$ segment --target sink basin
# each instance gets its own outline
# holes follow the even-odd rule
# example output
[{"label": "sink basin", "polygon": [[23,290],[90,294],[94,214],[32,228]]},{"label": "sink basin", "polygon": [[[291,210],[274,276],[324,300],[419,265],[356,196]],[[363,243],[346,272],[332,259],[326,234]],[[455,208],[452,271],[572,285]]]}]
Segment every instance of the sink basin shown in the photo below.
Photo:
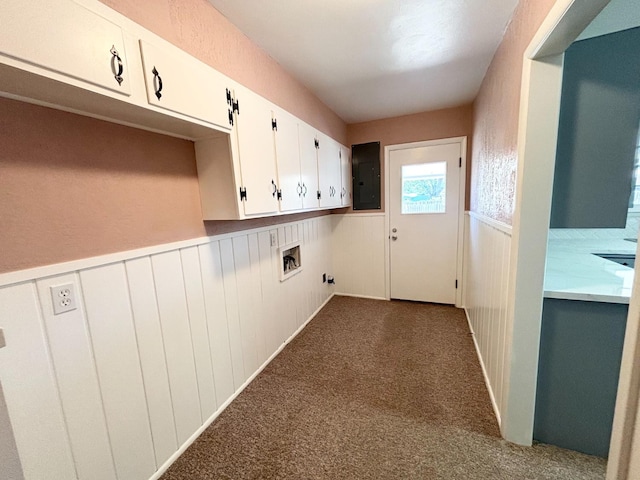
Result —
[{"label": "sink basin", "polygon": [[635,263],[635,254],[622,254],[606,253],[600,254],[594,253],[594,255],[601,257],[601,258],[615,262],[624,266],[627,266],[634,269]]}]

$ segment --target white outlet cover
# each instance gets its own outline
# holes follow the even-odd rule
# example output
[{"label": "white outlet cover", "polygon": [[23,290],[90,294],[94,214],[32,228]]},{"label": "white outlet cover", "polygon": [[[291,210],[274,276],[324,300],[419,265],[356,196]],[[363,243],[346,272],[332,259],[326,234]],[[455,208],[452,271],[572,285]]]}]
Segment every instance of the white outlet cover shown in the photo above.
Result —
[{"label": "white outlet cover", "polygon": [[277,246],[277,240],[276,233],[274,232],[270,232],[270,244],[272,247]]},{"label": "white outlet cover", "polygon": [[57,315],[77,309],[75,289],[73,282],[68,284],[58,285],[50,287],[54,315]]}]

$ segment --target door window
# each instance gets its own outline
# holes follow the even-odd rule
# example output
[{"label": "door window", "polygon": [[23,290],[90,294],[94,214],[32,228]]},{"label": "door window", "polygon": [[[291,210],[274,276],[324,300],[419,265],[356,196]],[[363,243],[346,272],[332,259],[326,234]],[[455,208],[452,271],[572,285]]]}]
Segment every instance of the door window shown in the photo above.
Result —
[{"label": "door window", "polygon": [[431,163],[415,164],[402,166],[402,199],[401,214],[423,214],[446,213],[446,162],[429,162]]}]

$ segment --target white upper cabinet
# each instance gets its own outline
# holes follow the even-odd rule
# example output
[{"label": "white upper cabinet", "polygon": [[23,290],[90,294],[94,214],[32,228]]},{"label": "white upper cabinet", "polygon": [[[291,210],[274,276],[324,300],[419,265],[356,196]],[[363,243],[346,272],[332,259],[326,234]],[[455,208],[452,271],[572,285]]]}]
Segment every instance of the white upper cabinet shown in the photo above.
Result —
[{"label": "white upper cabinet", "polygon": [[352,179],[351,156],[351,150],[347,147],[341,145],[340,150],[341,176],[342,186],[340,194],[342,206],[350,206],[352,203]]},{"label": "white upper cabinet", "polygon": [[341,145],[323,133],[318,133],[318,140],[319,144],[318,153],[318,176],[320,196],[320,208],[340,207],[342,205],[340,194],[342,188],[340,154]]},{"label": "white upper cabinet", "polygon": [[319,207],[318,193],[319,186],[318,181],[318,153],[317,144],[318,140],[316,132],[312,127],[303,122],[299,122],[300,167],[301,169],[301,177],[303,209],[316,209]]},{"label": "white upper cabinet", "polygon": [[[119,26],[69,0],[40,0],[36,2],[26,2],[22,0],[1,0],[0,7],[0,54],[21,68],[40,74],[46,74],[47,71],[67,77],[110,90],[126,96],[130,95],[130,76],[122,31]],[[37,67],[44,69],[44,72],[37,71]]]},{"label": "white upper cabinet", "polygon": [[140,39],[140,47],[143,63],[145,83],[148,103],[153,105],[225,128],[231,128],[227,105],[227,79],[205,64],[177,49],[161,48]]},{"label": "white upper cabinet", "polygon": [[280,210],[284,212],[303,209],[303,189],[301,173],[300,155],[297,118],[276,106],[273,113],[273,124],[278,175],[278,184],[280,192]]},{"label": "white upper cabinet", "polygon": [[234,91],[234,114],[235,132],[237,136],[237,152],[241,173],[241,184],[244,215],[254,215],[274,213],[279,211],[277,176],[275,157],[275,143],[272,125],[272,106],[268,101],[242,86],[235,86]]}]

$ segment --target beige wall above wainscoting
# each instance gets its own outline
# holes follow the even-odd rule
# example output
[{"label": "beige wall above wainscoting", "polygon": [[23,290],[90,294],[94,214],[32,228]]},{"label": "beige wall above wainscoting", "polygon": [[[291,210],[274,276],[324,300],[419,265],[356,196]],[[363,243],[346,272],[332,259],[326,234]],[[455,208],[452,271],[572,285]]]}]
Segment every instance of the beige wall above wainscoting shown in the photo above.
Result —
[{"label": "beige wall above wainscoting", "polygon": [[536,31],[556,0],[521,0],[518,5],[501,43],[491,63],[474,104],[473,117],[473,136],[472,147],[470,209],[495,220],[511,225],[515,202],[516,173],[517,167],[517,141],[523,59],[524,52]]},{"label": "beige wall above wainscoting", "polygon": [[0,273],[203,236],[205,231],[202,219],[193,144],[191,142],[52,109],[0,98],[0,222]]}]

